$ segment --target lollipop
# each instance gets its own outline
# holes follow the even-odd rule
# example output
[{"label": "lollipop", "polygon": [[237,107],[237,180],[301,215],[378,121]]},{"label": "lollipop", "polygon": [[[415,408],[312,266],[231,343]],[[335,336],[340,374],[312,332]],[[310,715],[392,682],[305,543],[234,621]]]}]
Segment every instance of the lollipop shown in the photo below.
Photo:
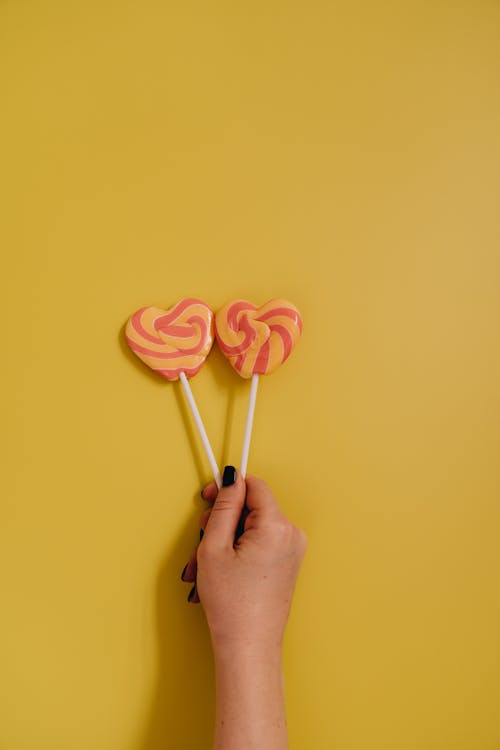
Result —
[{"label": "lollipop", "polygon": [[202,366],[213,344],[213,312],[202,300],[191,298],[181,299],[170,311],[154,307],[142,307],[128,320],[125,331],[127,343],[134,353],[150,368],[169,381],[180,380],[199,433],[217,485],[221,487],[221,478],[218,466],[187,378],[195,376]]},{"label": "lollipop", "polygon": [[220,348],[236,371],[244,378],[252,378],[240,469],[244,477],[246,474],[259,377],[273,372],[288,358],[302,331],[302,320],[298,309],[285,299],[274,299],[259,308],[247,301],[237,300],[229,302],[216,313],[215,326],[217,340]]}]

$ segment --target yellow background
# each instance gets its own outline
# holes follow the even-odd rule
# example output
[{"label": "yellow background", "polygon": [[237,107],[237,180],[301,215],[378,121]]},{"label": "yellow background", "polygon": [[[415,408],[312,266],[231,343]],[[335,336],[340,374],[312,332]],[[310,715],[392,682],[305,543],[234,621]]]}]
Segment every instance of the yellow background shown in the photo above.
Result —
[{"label": "yellow background", "polygon": [[[262,301],[281,294],[302,308],[305,335],[286,366],[261,384],[249,470],[268,479],[288,515],[308,532],[310,544],[287,633],[285,663],[291,748],[323,750],[496,750],[500,747],[499,338],[500,3],[495,0],[248,2],[30,2],[3,0],[0,5],[2,284],[5,365],[2,370],[6,447],[2,450],[0,740],[2,750],[188,750],[211,747],[214,686],[210,649],[202,609],[187,604],[180,572],[197,538],[201,485],[209,476],[176,386],[158,380],[125,350],[121,329],[127,317],[140,305],[168,306],[185,295],[199,295],[215,308],[233,297]],[[238,461],[248,386],[215,351],[193,385],[220,463]]]}]

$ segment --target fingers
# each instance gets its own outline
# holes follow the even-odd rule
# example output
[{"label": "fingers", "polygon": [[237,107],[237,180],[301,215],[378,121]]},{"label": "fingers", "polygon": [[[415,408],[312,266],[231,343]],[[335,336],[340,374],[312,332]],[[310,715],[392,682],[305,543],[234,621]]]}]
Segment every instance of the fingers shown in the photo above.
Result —
[{"label": "fingers", "polygon": [[[239,521],[245,502],[246,485],[244,480],[234,467],[226,467],[224,471],[225,485],[218,492],[206,526],[203,544],[215,548],[233,549],[234,540]],[[232,479],[233,483],[229,484]]]},{"label": "fingers", "polygon": [[[185,582],[194,583],[196,582],[197,570],[197,550],[199,545],[197,545],[192,555],[182,571],[181,580]],[[211,512],[211,508],[207,509],[201,514],[199,522],[200,526],[200,541],[203,535],[202,532],[206,526]],[[195,585],[190,591],[188,598],[189,603],[199,603],[199,599]]]},{"label": "fingers", "polygon": [[250,512],[255,511],[260,514],[270,514],[274,515],[282,512],[273,494],[268,486],[263,480],[253,476],[247,475],[246,480],[246,506]]},{"label": "fingers", "polygon": [[[245,481],[233,467],[226,467],[223,479],[234,479],[233,483],[218,489],[214,481],[209,484],[202,491],[202,498],[213,505],[205,510],[200,517],[200,542],[203,537],[203,545],[208,545],[213,549],[232,549],[244,532],[248,515],[248,523],[253,518],[252,526],[259,523],[258,518],[282,515],[278,504],[266,483],[254,476],[247,476]],[[200,601],[196,587],[198,544],[181,575],[182,580],[193,584],[187,599],[191,603],[196,603]]]},{"label": "fingers", "polygon": [[212,511],[212,508],[207,508],[201,515],[199,521],[200,529],[205,530],[209,518]]},{"label": "fingers", "polygon": [[196,578],[197,569],[196,554],[196,549],[186,565],[181,575],[181,580],[185,582],[194,582]]},{"label": "fingers", "polygon": [[201,493],[202,499],[208,502],[214,502],[217,496],[218,490],[215,481],[213,481],[206,486],[205,486]]},{"label": "fingers", "polygon": [[[242,517],[240,519],[235,535],[235,541],[241,536],[245,528],[244,523],[245,518],[251,511],[255,511],[252,517],[252,525],[254,524],[257,517],[270,514],[275,515],[282,514],[279,506],[267,484],[262,480],[254,476],[246,476],[246,493],[245,506]],[[216,501],[218,490],[216,485],[213,480],[202,491],[202,498],[207,502],[212,503]]]}]

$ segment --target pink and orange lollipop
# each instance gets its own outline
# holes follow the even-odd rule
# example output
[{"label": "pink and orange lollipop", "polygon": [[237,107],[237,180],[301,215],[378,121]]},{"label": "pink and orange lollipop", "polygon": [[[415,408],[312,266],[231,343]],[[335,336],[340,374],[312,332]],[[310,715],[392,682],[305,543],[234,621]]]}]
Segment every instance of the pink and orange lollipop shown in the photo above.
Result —
[{"label": "pink and orange lollipop", "polygon": [[187,379],[196,375],[201,368],[213,344],[213,312],[201,299],[187,298],[181,300],[168,311],[155,307],[142,307],[128,320],[125,331],[127,343],[134,353],[150,368],[169,381],[180,380],[196,424],[217,485],[221,486],[221,478],[219,469],[197,406]]},{"label": "pink and orange lollipop", "polygon": [[223,306],[216,314],[215,322],[216,336],[220,348],[235,370],[243,377],[252,379],[240,467],[243,477],[246,473],[257,392],[259,376],[273,373],[287,359],[302,333],[302,318],[297,308],[287,300],[279,298],[271,300],[259,308],[246,300],[234,300]]}]

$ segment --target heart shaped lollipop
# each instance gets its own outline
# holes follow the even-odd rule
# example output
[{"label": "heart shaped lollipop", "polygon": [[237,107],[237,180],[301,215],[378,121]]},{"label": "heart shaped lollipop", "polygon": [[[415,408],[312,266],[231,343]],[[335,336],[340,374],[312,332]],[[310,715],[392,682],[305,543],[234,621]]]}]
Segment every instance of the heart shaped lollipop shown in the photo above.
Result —
[{"label": "heart shaped lollipop", "polygon": [[302,331],[302,320],[298,309],[291,303],[283,299],[274,299],[259,308],[249,302],[242,300],[231,301],[216,312],[216,336],[220,348],[236,371],[244,378],[249,378],[253,375],[271,374],[288,358]]},{"label": "heart shaped lollipop", "polygon": [[195,298],[187,298],[181,300],[168,311],[155,307],[142,307],[127,322],[125,332],[127,343],[135,354],[149,367],[167,380],[180,380],[197,427],[217,485],[221,486],[221,478],[219,469],[189,383],[188,378],[196,375],[202,366],[213,344],[213,311],[202,301]]},{"label": "heart shaped lollipop", "polygon": [[125,332],[128,345],[146,365],[168,380],[178,380],[182,371],[189,377],[194,376],[201,368],[213,344],[213,314],[211,309],[199,299],[189,298],[180,301],[168,311],[155,307],[142,307],[128,321]]},{"label": "heart shaped lollipop", "polygon": [[259,308],[247,301],[237,300],[228,303],[217,312],[215,321],[216,335],[219,346],[235,370],[244,378],[252,378],[240,466],[243,478],[246,474],[258,385],[259,375],[273,373],[288,357],[302,332],[302,320],[298,309],[291,303],[284,299],[279,298],[271,300]]}]

